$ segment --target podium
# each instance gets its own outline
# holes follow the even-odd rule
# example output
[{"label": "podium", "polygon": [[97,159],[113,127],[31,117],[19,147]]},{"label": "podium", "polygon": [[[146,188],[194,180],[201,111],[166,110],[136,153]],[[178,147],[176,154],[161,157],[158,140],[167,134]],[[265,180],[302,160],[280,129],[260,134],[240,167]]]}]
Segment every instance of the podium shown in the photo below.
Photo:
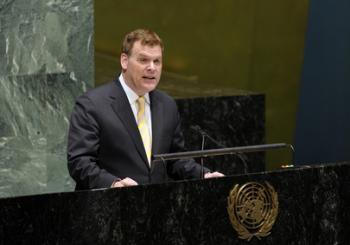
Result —
[{"label": "podium", "polygon": [[278,195],[278,213],[268,236],[262,237],[253,236],[250,240],[249,244],[347,244],[350,237],[350,163],[335,163],[323,165],[280,170],[253,174],[237,175],[214,179],[182,181],[125,188],[49,194],[0,199],[0,244],[248,244],[247,240],[241,239],[231,223],[228,212],[228,198],[235,185],[241,186],[247,183],[269,183]]}]

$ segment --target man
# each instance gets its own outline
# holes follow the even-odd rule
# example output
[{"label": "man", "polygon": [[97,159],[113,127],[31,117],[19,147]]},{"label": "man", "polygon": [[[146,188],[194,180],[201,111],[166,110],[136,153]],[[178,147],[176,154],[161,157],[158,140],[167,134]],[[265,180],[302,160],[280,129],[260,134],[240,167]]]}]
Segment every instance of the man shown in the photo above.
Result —
[{"label": "man", "polygon": [[[181,160],[164,163],[151,161],[151,156],[157,154],[183,151],[184,143],[183,135],[180,128],[180,122],[176,104],[172,98],[156,89],[161,76],[162,64],[163,43],[156,33],[148,30],[138,29],[126,35],[123,42],[120,60],[122,72],[117,80],[92,90],[78,98],[71,116],[68,140],[68,168],[71,176],[76,182],[76,190],[89,189],[132,186],[140,184],[159,183],[165,181],[168,175],[174,179],[200,178],[201,167],[192,160]],[[204,168],[205,178],[224,176],[219,172],[210,173],[209,169]]]}]

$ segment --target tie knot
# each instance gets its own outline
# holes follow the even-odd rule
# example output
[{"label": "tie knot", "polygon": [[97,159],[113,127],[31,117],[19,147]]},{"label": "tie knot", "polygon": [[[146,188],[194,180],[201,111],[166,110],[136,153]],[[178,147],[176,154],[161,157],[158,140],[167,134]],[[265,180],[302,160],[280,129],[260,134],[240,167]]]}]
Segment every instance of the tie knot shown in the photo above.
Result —
[{"label": "tie knot", "polygon": [[139,113],[141,110],[143,114],[143,112],[145,107],[145,98],[144,96],[140,96],[137,100],[138,109]]},{"label": "tie knot", "polygon": [[144,96],[140,96],[137,100],[137,102],[136,100],[138,107],[137,120],[139,123],[144,116],[145,110],[145,100]]},{"label": "tie knot", "polygon": [[144,96],[140,96],[137,100],[137,102],[140,106],[140,104],[145,104],[145,97]]}]

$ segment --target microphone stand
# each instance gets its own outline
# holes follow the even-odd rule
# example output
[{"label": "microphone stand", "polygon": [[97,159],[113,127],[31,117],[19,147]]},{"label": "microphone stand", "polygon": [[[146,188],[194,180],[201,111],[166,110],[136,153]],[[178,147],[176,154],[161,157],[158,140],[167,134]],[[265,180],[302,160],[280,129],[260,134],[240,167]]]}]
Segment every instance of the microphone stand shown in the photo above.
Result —
[{"label": "microphone stand", "polygon": [[[223,148],[227,148],[228,147],[224,145],[213,138],[203,130],[202,129],[199,125],[190,126],[192,127],[190,128],[202,135],[202,146],[201,150],[203,151],[204,149],[204,145],[205,137],[206,137],[218,146]],[[242,155],[242,154],[237,152],[237,153],[232,154],[236,156],[240,159],[244,166],[244,173],[247,173],[248,170],[248,166]],[[201,161],[202,171],[204,171],[203,166],[203,157],[201,157]],[[204,179],[204,172],[202,172],[202,176]]]},{"label": "microphone stand", "polygon": [[[163,167],[165,170],[163,176],[164,182],[167,183],[168,181],[167,167],[165,166],[167,165],[166,160],[161,157],[162,158],[160,158],[163,165]],[[155,162],[157,161],[153,161],[151,162]]]},{"label": "microphone stand", "polygon": [[175,153],[162,154],[154,155],[154,161],[169,160],[188,159],[201,157],[216,156],[228,154],[233,154],[249,152],[261,152],[269,150],[279,149],[284,148],[288,148],[293,149],[293,146],[289,144],[283,143],[276,143],[274,144],[267,144],[259,145],[243,146],[235,147],[219,149],[212,149],[200,151],[191,151]]},{"label": "microphone stand", "polygon": [[[232,154],[238,157],[240,159],[244,166],[244,173],[247,173],[248,169],[248,166],[241,153],[237,152],[238,153]],[[221,143],[217,141],[206,133],[206,132],[202,130],[203,133],[213,142],[220,147],[225,148],[227,148],[227,146],[226,146]]]},{"label": "microphone stand", "polygon": [[[203,155],[200,159],[201,167],[201,178],[204,179],[204,160]],[[204,150],[205,140],[205,136],[206,135],[202,134],[202,145],[201,149],[202,151]]]}]

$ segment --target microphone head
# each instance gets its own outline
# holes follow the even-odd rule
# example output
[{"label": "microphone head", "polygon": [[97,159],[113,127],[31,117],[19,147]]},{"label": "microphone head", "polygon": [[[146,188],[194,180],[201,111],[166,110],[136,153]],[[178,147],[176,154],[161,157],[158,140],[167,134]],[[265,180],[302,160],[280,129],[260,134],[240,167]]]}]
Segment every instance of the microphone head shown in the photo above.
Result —
[{"label": "microphone head", "polygon": [[190,128],[196,131],[198,131],[202,129],[197,125],[191,125]]},{"label": "microphone head", "polygon": [[207,133],[201,129],[202,128],[198,125],[191,125],[190,128],[199,133],[202,135],[205,135],[203,136],[207,135]]}]

